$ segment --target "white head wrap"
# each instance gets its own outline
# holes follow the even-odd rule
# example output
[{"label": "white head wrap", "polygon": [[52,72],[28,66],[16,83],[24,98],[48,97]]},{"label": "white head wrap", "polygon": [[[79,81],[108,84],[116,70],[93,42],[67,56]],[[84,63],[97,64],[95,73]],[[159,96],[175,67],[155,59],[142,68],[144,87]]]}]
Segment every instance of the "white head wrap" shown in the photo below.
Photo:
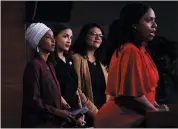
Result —
[{"label": "white head wrap", "polygon": [[39,43],[39,42],[41,39],[50,28],[45,25],[46,24],[40,23],[32,23],[27,29],[25,33],[25,38],[29,43],[33,49],[36,49]]}]

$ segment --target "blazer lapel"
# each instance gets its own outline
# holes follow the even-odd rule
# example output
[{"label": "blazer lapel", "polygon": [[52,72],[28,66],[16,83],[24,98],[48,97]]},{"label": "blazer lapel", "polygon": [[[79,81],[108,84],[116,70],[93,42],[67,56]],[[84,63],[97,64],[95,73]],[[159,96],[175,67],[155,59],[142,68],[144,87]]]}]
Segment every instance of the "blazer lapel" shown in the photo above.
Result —
[{"label": "blazer lapel", "polygon": [[104,75],[105,81],[106,86],[107,84],[107,82],[108,74],[105,67],[100,63],[100,65],[102,69]]},{"label": "blazer lapel", "polygon": [[86,92],[88,95],[88,96],[92,102],[94,102],[92,88],[91,78],[90,75],[89,68],[88,64],[87,59],[83,59],[82,61],[83,61],[82,65],[83,63],[83,70],[84,76],[86,83],[85,84],[86,88]]},{"label": "blazer lapel", "polygon": [[49,64],[49,68],[56,83],[59,88],[59,83],[56,77],[56,75],[54,69],[54,68],[51,63],[47,63]]}]

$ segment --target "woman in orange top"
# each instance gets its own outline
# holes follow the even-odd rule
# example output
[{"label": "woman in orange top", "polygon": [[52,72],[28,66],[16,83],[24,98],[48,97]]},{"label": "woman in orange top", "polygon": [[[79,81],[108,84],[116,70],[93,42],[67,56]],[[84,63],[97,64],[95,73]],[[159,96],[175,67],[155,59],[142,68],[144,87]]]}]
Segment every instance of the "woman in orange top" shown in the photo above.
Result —
[{"label": "woman in orange top", "polygon": [[[109,119],[115,117],[116,112],[120,111],[120,115],[122,110],[120,109],[111,110],[113,106],[110,101],[114,100],[114,101],[119,107],[123,107],[127,109],[131,109],[135,111],[143,112],[148,111],[160,111],[159,105],[155,102],[155,92],[159,78],[158,72],[156,66],[150,56],[145,49],[145,44],[154,38],[157,25],[155,21],[155,14],[152,8],[146,4],[140,3],[132,3],[126,5],[122,10],[120,14],[120,19],[118,20],[117,31],[118,37],[117,44],[112,43],[111,45],[116,46],[115,51],[112,56],[111,61],[109,66],[108,79],[106,91],[106,94],[114,97],[111,98],[116,98],[107,102],[99,111],[96,118],[95,123],[95,127],[122,127],[123,122],[119,124],[119,119],[117,122],[117,126],[113,123],[107,124]],[[168,110],[168,106],[164,106],[161,110]],[[118,117],[122,120],[122,115]],[[114,116],[107,114],[112,114],[112,112]],[[125,126],[130,127],[131,125]]]}]

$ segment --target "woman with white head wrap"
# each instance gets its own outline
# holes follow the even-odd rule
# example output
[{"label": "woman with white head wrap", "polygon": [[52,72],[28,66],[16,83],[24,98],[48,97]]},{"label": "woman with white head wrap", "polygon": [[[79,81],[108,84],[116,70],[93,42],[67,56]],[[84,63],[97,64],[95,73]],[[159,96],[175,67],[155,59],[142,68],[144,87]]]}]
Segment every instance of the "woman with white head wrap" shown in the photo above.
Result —
[{"label": "woman with white head wrap", "polygon": [[49,54],[54,51],[55,46],[55,42],[53,37],[53,33],[50,28],[48,28],[45,24],[41,23],[32,23],[27,29],[25,33],[25,38],[28,42],[32,48],[38,50],[38,51],[34,59],[30,62],[26,66],[23,78],[23,96],[22,113],[22,117],[21,126],[24,127],[28,127],[32,128],[37,127],[62,127],[63,122],[73,123],[75,124],[73,117],[71,116],[71,112],[69,112],[67,107],[64,105],[63,101],[64,101],[61,95],[60,85],[59,84],[57,80],[55,75],[55,71],[53,67],[47,60]]},{"label": "woman with white head wrap", "polygon": [[25,33],[25,39],[29,42],[32,47],[32,48],[36,49],[36,48],[38,45],[41,39],[45,34],[46,32],[50,30],[50,28],[48,28],[45,24],[41,23],[32,23],[27,29]]}]

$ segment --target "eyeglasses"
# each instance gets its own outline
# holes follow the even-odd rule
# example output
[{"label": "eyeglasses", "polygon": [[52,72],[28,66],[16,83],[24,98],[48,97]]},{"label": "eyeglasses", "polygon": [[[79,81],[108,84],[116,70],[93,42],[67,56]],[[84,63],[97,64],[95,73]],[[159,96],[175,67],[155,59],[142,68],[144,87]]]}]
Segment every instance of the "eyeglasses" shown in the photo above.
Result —
[{"label": "eyeglasses", "polygon": [[105,35],[99,34],[98,34],[95,32],[90,32],[89,35],[96,38],[96,37],[103,38],[104,36]]}]

